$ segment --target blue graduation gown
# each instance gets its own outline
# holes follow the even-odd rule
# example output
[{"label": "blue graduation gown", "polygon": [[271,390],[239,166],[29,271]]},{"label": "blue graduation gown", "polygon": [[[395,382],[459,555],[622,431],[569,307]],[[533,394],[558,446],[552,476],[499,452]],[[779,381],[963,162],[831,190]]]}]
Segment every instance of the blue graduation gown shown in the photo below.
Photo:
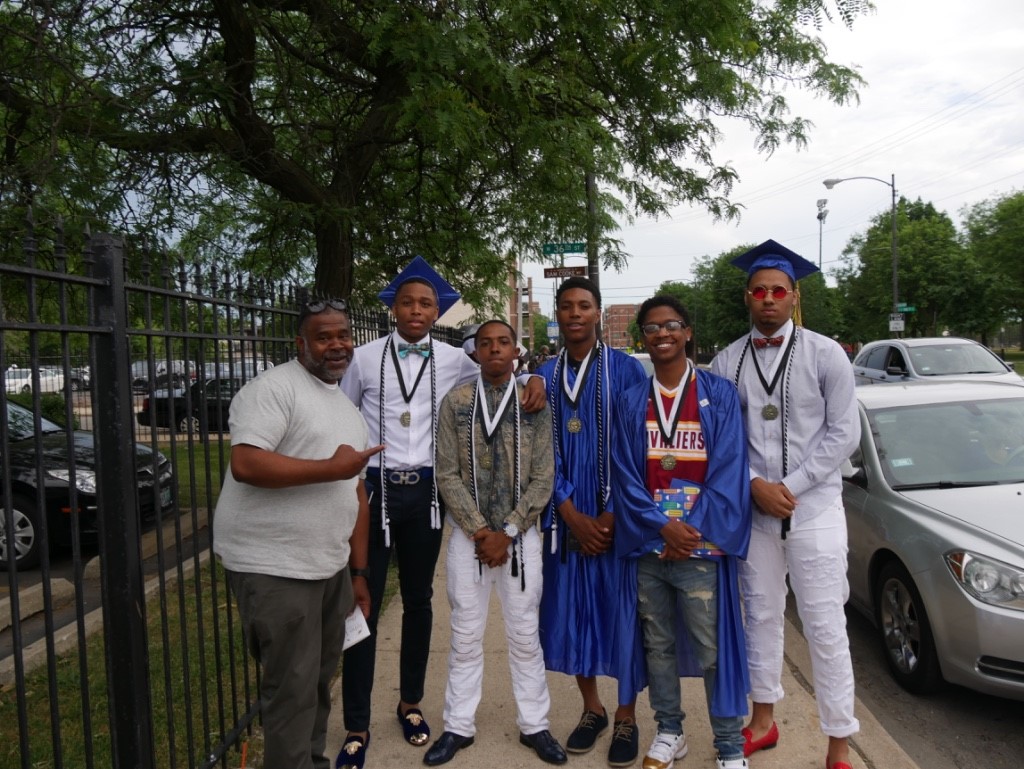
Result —
[{"label": "blue graduation gown", "polygon": [[[540,637],[547,669],[574,675],[605,675],[617,678],[619,704],[630,703],[646,685],[646,673],[637,607],[636,560],[619,558],[613,550],[596,557],[566,550],[565,535],[568,530],[555,508],[570,497],[580,512],[596,517],[600,511],[600,498],[608,493],[599,489],[599,457],[610,451],[609,435],[612,401],[616,394],[639,382],[648,382],[642,366],[628,355],[605,347],[602,365],[602,421],[605,445],[599,444],[597,404],[598,381],[594,369],[585,380],[578,401],[582,430],[572,435],[566,424],[573,413],[560,381],[554,382],[557,359],[551,359],[535,371],[547,384],[557,447],[555,481],[552,502],[542,517],[544,586],[540,612]],[[609,475],[614,474],[614,461],[608,460]],[[568,370],[570,385],[576,380],[573,370]]]},{"label": "blue graduation gown", "polygon": [[[699,418],[709,461],[703,489],[691,512],[690,522],[710,541],[719,546],[727,555],[717,558],[719,575],[718,654],[716,685],[712,702],[712,713],[725,717],[746,715],[749,683],[738,581],[737,558],[745,558],[749,544],[751,521],[746,432],[737,391],[731,382],[700,369],[696,371]],[[622,393],[614,402],[612,448],[615,470],[612,476],[612,510],[616,517],[615,551],[630,560],[651,552],[662,542],[659,532],[666,519],[646,487],[647,440],[646,419],[650,385],[648,380]],[[703,674],[691,651],[684,631],[677,637],[677,652],[680,657],[680,675],[699,676]]]}]

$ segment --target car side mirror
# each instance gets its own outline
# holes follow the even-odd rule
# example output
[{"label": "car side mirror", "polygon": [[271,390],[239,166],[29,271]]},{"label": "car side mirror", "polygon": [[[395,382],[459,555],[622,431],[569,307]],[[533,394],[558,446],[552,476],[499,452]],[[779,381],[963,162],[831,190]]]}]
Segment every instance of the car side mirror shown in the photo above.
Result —
[{"label": "car side mirror", "polygon": [[886,374],[892,376],[907,376],[908,372],[904,369],[900,367],[896,366],[890,366],[886,368]]},{"label": "car side mirror", "polygon": [[842,462],[840,469],[841,477],[845,480],[861,488],[866,488],[867,482],[865,468],[861,465],[856,465],[848,458]]}]

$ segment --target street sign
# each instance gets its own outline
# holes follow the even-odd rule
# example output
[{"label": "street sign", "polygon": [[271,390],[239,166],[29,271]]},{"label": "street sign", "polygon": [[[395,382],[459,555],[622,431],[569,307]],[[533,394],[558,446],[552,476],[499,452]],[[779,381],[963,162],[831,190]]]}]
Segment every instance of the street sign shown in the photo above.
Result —
[{"label": "street sign", "polygon": [[543,245],[542,250],[544,255],[551,255],[571,253],[586,253],[586,244],[582,242],[562,242],[560,243],[547,243]]},{"label": "street sign", "polygon": [[916,312],[916,307],[914,306],[903,303],[899,303],[897,306],[897,310],[901,313],[911,313]]},{"label": "street sign", "polygon": [[544,268],[544,278],[564,278],[577,276],[582,277],[587,277],[587,266],[565,266],[561,267]]},{"label": "street sign", "polygon": [[547,327],[547,336],[549,340],[557,340],[559,335],[559,326],[557,322],[548,322]]},{"label": "street sign", "polygon": [[899,312],[889,314],[889,330],[892,332],[901,332],[905,330],[904,315]]}]

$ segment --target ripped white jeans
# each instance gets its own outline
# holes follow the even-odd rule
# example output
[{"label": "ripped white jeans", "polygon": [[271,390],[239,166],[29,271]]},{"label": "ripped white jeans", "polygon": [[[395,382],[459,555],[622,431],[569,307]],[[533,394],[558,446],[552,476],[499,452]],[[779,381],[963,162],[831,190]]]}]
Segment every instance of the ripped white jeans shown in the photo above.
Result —
[{"label": "ripped white jeans", "polygon": [[831,737],[847,737],[859,731],[859,723],[854,714],[854,681],[844,608],[849,592],[847,573],[847,527],[841,499],[837,498],[826,510],[787,533],[785,541],[781,537],[781,521],[769,531],[753,527],[747,561],[740,561],[740,578],[745,614],[744,620],[752,700],[759,703],[775,703],[784,697],[781,678],[783,664],[785,613],[788,574],[811,657],[815,693],[822,732]]},{"label": "ripped white jeans", "polygon": [[481,568],[475,554],[475,544],[455,525],[449,540],[447,555],[447,591],[451,609],[451,633],[444,712],[444,728],[461,736],[475,736],[475,714],[481,698],[484,667],[483,641],[492,587],[496,589],[501,603],[508,646],[513,693],[517,708],[517,722],[520,732],[529,735],[549,728],[550,699],[539,635],[539,607],[542,590],[541,540],[536,527],[528,528],[519,538],[524,563],[525,591],[520,575],[511,575],[512,557],[502,567]]}]

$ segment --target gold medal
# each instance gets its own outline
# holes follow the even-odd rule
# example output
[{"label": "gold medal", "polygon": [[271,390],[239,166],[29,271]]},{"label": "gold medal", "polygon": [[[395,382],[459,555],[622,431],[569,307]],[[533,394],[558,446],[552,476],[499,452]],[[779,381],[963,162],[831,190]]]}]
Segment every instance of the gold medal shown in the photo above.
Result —
[{"label": "gold medal", "polygon": [[492,459],[490,454],[485,454],[477,458],[481,468],[486,469],[490,469],[492,465]]},{"label": "gold medal", "polygon": [[578,417],[574,416],[568,420],[567,426],[569,433],[577,433],[581,432],[583,424],[581,420]]},{"label": "gold medal", "polygon": [[767,404],[762,408],[761,413],[762,417],[766,420],[773,420],[779,417],[779,409],[773,404]]},{"label": "gold medal", "polygon": [[400,424],[404,427],[409,427],[411,423],[411,413],[408,411],[404,411],[400,416]]},{"label": "gold medal", "polygon": [[665,455],[661,458],[660,463],[661,467],[665,470],[671,470],[677,465],[677,460],[675,456],[669,455]]}]

